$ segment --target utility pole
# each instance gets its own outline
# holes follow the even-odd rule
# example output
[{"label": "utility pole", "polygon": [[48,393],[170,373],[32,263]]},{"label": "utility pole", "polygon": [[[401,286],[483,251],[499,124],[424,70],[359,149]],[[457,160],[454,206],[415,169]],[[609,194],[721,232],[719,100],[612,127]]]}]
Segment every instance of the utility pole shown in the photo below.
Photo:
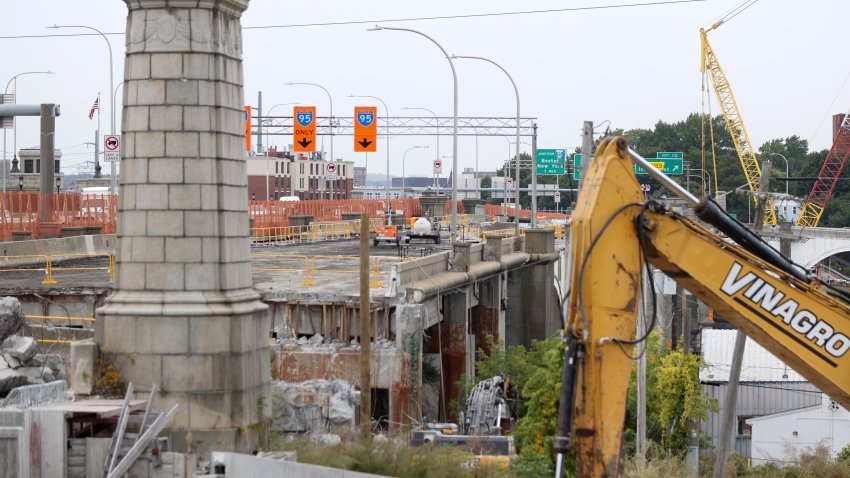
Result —
[{"label": "utility pole", "polygon": [[580,167],[580,174],[578,188],[580,192],[582,188],[593,153],[593,121],[584,121],[584,124],[582,132],[582,145],[581,149],[582,159],[582,163]]},{"label": "utility pole", "polygon": [[[638,344],[637,398],[636,448],[637,459],[642,461],[645,457],[646,445],[646,356],[645,352],[646,346],[646,339]],[[642,305],[639,309],[639,314],[637,328],[637,337],[643,337],[648,332],[645,330],[647,314],[646,308],[648,303],[647,298],[647,290],[645,285],[642,289]],[[650,269],[644,267],[644,272],[648,275],[652,273]],[[648,281],[643,283],[652,287],[652,281]],[[648,312],[653,315],[656,311]]]},{"label": "utility pole", "polygon": [[[735,424],[737,397],[743,354],[745,349],[746,335],[738,329],[736,336],[732,359],[726,396],[724,402],[724,407],[721,425],[720,441],[717,445],[716,460],[714,470],[714,478],[723,478],[732,436]],[[767,193],[770,179],[771,165],[770,161],[764,161],[762,165],[762,174],[759,180],[759,194]],[[754,227],[757,232],[763,230],[765,200],[759,198]]]},{"label": "utility pole", "polygon": [[360,349],[360,432],[362,443],[371,443],[371,384],[370,351],[371,346],[370,317],[369,260],[369,228],[370,220],[368,214],[363,213],[360,219],[360,285],[359,289],[360,299],[359,325]]}]

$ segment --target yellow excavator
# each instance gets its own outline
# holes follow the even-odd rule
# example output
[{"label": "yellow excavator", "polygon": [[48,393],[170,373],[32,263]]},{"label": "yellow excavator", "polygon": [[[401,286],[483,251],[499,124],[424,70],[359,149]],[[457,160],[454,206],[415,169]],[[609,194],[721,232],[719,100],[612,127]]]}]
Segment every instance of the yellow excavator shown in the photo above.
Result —
[{"label": "yellow excavator", "polygon": [[[696,198],[628,147],[624,138],[603,139],[590,166],[572,221],[571,266],[571,288],[565,334],[567,342],[555,446],[559,474],[565,453],[575,451],[579,477],[618,477],[622,466],[622,444],[632,347],[648,337],[635,337],[643,271],[651,265],[663,271],[776,356],[780,358],[845,408],[850,408],[850,307],[836,297],[839,292],[810,278],[807,271],[786,258],[729,215],[709,198]],[[697,217],[708,226],[689,220],[653,200],[646,201],[634,173],[637,164],[693,208]]]}]

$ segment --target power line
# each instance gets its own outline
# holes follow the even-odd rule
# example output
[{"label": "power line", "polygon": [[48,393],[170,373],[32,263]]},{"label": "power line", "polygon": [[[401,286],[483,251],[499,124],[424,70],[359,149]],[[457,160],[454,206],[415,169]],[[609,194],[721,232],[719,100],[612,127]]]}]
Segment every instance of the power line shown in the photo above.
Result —
[{"label": "power line", "polygon": [[[423,17],[341,21],[337,22],[322,22],[291,24],[252,26],[241,27],[245,30],[335,26],[421,21],[446,20],[508,16],[587,11],[668,5],[704,2],[708,0],[668,0],[661,1],[638,3],[630,3],[594,6],[536,10],[456,15],[450,15]],[[95,33],[54,33],[56,34],[33,35],[10,35],[0,36],[0,39],[44,38],[61,37],[101,36]],[[104,35],[124,35],[124,32],[104,32]]]}]

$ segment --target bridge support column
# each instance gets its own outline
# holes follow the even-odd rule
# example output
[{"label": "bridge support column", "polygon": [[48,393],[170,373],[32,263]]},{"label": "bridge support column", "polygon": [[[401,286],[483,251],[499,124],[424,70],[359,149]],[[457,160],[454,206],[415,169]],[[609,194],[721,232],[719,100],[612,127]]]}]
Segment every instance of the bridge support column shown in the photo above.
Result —
[{"label": "bridge support column", "polygon": [[146,397],[151,385],[159,383],[161,392],[154,407],[163,410],[178,402],[181,410],[168,429],[175,450],[206,455],[212,450],[250,451],[257,446],[258,423],[269,413],[270,365],[268,347],[269,320],[266,307],[252,287],[247,206],[247,182],[244,147],[240,17],[249,0],[202,0],[171,5],[160,0],[126,0],[128,10],[125,68],[121,189],[117,238],[115,291],[100,310],[104,353],[118,366],[123,382],[133,382],[139,395]]},{"label": "bridge support column", "polygon": [[[443,296],[443,320],[440,325],[443,344],[442,356],[443,370],[443,386],[445,391],[446,407],[448,411],[448,402],[455,400],[463,401],[466,397],[460,397],[457,382],[465,375],[470,375],[469,364],[472,354],[470,354],[468,321],[467,296],[466,292],[457,292]],[[457,416],[450,416],[451,420],[456,420]]]},{"label": "bridge support column", "polygon": [[[550,262],[533,265],[515,270],[508,274],[508,308],[506,322],[506,345],[522,345],[529,347],[532,340],[542,340],[556,333],[561,328],[559,306],[554,287],[554,264]],[[554,253],[554,231],[550,229],[525,229],[525,252],[533,255]]]}]

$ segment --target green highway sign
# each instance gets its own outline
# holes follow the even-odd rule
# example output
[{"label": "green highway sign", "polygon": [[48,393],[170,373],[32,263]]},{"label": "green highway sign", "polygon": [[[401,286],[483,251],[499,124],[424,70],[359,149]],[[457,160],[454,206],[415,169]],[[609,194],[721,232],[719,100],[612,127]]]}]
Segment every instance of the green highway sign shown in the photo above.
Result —
[{"label": "green highway sign", "polygon": [[[655,168],[668,175],[683,175],[683,152],[658,152],[656,158],[645,158],[656,167]],[[648,174],[646,171],[639,167],[635,166],[635,174]]]},{"label": "green highway sign", "polygon": [[[644,158],[651,163],[658,169],[665,174],[670,175],[683,175],[683,152],[658,152],[656,158]],[[577,182],[580,178],[581,154],[575,154],[573,162],[573,177]],[[642,168],[635,166],[635,174],[649,174]]]},{"label": "green highway sign", "polygon": [[565,167],[566,149],[538,149],[536,153],[536,171],[538,175],[560,175],[565,173]]},{"label": "green highway sign", "polygon": [[573,177],[575,181],[579,181],[581,172],[580,170],[582,154],[575,154],[573,157]]}]

